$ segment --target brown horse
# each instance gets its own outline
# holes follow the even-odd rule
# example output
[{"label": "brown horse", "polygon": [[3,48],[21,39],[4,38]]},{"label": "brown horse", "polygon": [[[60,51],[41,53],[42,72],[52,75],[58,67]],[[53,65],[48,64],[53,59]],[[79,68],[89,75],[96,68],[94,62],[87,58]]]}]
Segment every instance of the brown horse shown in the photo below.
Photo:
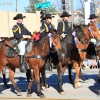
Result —
[{"label": "brown horse", "polygon": [[[89,40],[87,44],[80,44],[82,43],[77,44],[73,50],[72,54],[71,55],[71,59],[73,63],[73,65],[76,71],[76,77],[74,82],[74,86],[75,88],[79,88],[82,87],[79,83],[79,76],[82,65],[83,60],[86,58],[87,50],[88,44],[89,46],[90,40],[91,38],[95,38],[99,40],[100,40],[100,35],[98,30],[96,26],[96,25],[93,24],[89,24],[83,28],[83,30],[88,39]],[[74,50],[77,49],[77,52]]]},{"label": "brown horse", "polygon": [[[40,40],[33,42],[32,46],[32,50],[29,53],[25,54],[25,58],[29,67],[32,69],[33,69],[33,72],[32,83],[35,79],[37,83],[37,92],[38,90],[37,94],[41,97],[45,96],[44,95],[41,91],[40,86],[40,71],[42,70],[45,63],[45,59],[50,49],[49,42],[48,34],[44,35],[43,38],[42,36]],[[17,92],[17,95],[21,95],[21,91],[17,85],[14,80],[15,69],[18,68],[19,68],[19,58],[18,54],[14,54],[16,55],[12,58],[10,58],[6,57],[7,48],[9,48],[9,46],[12,47],[9,45],[8,47],[7,44],[4,43],[4,46],[3,44],[1,49],[0,47],[0,56],[1,54],[0,59],[1,63],[0,64],[0,71],[2,71],[5,66],[5,65],[9,64],[9,68],[8,66],[9,72],[9,77],[13,85]],[[52,38],[51,36],[52,44],[55,46],[56,50],[62,49],[61,48],[60,41],[60,37],[58,33],[56,32],[52,32]],[[31,82],[28,87],[28,94],[31,90]],[[11,38],[10,37],[7,41],[9,42],[13,39]]]}]

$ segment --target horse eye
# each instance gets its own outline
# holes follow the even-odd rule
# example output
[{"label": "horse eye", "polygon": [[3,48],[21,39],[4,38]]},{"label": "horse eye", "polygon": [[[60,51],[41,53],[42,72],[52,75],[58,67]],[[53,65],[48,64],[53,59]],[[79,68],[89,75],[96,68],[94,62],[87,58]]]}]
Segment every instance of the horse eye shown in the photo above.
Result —
[{"label": "horse eye", "polygon": [[95,28],[94,31],[97,31]]}]

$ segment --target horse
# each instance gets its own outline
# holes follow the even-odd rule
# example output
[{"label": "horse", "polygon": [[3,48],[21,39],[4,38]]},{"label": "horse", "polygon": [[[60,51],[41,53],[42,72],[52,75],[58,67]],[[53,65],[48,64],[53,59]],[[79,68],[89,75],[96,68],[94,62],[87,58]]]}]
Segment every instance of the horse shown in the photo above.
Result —
[{"label": "horse", "polygon": [[[45,59],[47,55],[49,52],[50,48],[49,39],[53,40],[52,41],[52,44],[55,46],[56,50],[62,49],[61,48],[60,41],[60,37],[58,33],[56,32],[51,32],[52,34],[50,35],[53,35],[48,37],[48,34],[46,34],[43,36],[42,36],[40,40],[32,42],[32,50],[25,54],[25,61],[26,61],[29,68],[32,69],[33,69],[34,74],[33,72],[32,83],[35,79],[37,83],[37,95],[41,97],[44,97],[44,95],[41,91],[40,86],[40,79],[39,81],[40,74],[40,70],[42,70],[45,62]],[[9,74],[10,81],[11,81],[14,87],[17,92],[18,97],[19,96],[21,95],[21,91],[17,85],[14,80],[15,69],[18,68],[19,68],[19,55],[15,53],[12,58],[8,57],[7,56],[7,48],[10,48],[10,52],[12,50],[13,52],[13,47],[12,49],[11,45],[9,45],[11,41],[15,41],[15,39],[13,38],[8,38],[10,39],[6,39],[6,44],[5,42],[3,46],[2,44],[2,50],[0,47],[0,56],[1,54],[0,59],[1,60],[0,67],[0,71],[2,71],[2,70],[5,66],[6,65],[8,64]],[[30,81],[28,88],[28,92],[27,94],[31,93],[31,83]]]},{"label": "horse", "polygon": [[[76,71],[76,76],[74,82],[74,87],[77,88],[81,88],[82,87],[79,82],[79,75],[81,77],[83,81],[85,81],[84,77],[82,75],[81,69],[83,60],[86,58],[88,45],[89,45],[91,37],[92,38],[96,38],[94,39],[100,40],[100,35],[98,30],[95,24],[90,24],[86,25],[83,29],[84,33],[87,37],[89,41],[88,42],[87,44],[82,44],[80,43],[76,45],[77,53],[74,48],[71,56],[71,59],[74,67]],[[72,81],[71,75],[71,70],[69,74],[70,74],[69,76]]]},{"label": "horse", "polygon": [[[75,27],[73,31],[66,36],[65,38],[61,39],[61,44],[62,48],[59,52],[55,52],[55,50],[51,50],[50,54],[48,58],[52,59],[51,60],[51,61],[57,70],[58,76],[58,83],[59,93],[61,94],[65,94],[65,93],[62,87],[62,78],[67,65],[71,62],[70,56],[71,58],[71,52],[74,47],[75,43],[74,38],[76,38],[77,36],[77,38],[81,43],[85,44],[89,41],[88,40],[84,33],[82,29],[77,26],[78,27]],[[74,32],[76,32],[76,37],[75,37],[71,34]]]}]

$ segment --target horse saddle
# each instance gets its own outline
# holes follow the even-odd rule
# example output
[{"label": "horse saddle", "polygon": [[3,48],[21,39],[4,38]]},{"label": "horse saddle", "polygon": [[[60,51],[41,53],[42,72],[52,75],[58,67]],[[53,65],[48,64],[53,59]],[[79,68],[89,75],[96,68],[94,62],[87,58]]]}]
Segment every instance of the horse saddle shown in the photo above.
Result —
[{"label": "horse saddle", "polygon": [[[8,44],[6,41],[7,48],[6,49],[6,57],[11,58],[15,57],[16,53],[18,56],[20,52],[18,45],[20,42],[21,41],[14,40],[10,40],[9,42],[8,40]],[[32,49],[32,42],[31,41],[27,41],[27,43],[25,47],[25,51],[26,49],[25,53],[29,53]]]}]

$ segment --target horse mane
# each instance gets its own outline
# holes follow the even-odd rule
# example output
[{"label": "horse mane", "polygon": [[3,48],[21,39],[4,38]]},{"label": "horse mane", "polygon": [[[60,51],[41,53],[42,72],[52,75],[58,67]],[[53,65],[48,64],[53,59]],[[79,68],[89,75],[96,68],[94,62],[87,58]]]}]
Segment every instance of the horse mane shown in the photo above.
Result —
[{"label": "horse mane", "polygon": [[64,42],[64,44],[69,44],[70,43],[74,44],[72,33],[73,32],[69,33],[66,37],[65,35],[65,38],[61,39],[61,42]]}]

